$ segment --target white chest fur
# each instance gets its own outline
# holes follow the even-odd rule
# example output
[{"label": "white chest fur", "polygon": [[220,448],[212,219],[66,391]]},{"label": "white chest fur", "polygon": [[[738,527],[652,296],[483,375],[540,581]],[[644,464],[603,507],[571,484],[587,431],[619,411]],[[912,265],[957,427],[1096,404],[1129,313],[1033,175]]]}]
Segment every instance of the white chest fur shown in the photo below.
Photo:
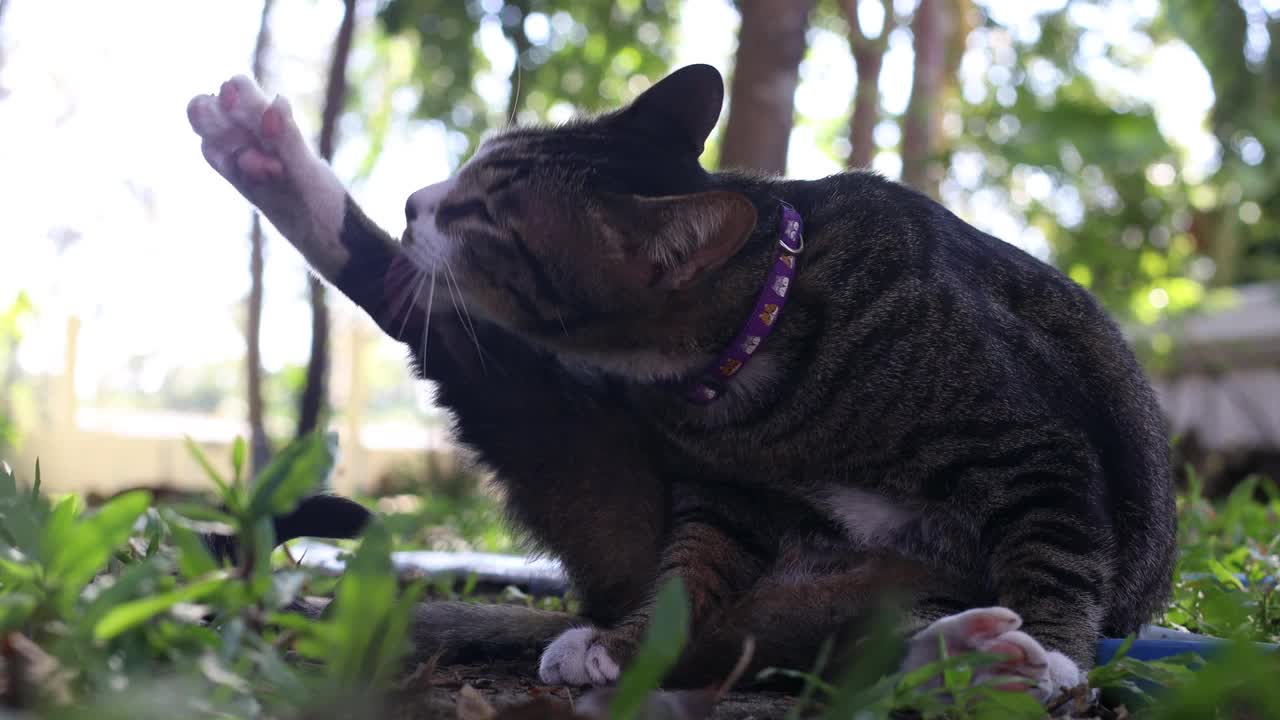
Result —
[{"label": "white chest fur", "polygon": [[843,527],[850,539],[863,546],[873,547],[886,545],[895,531],[916,519],[915,513],[894,503],[881,494],[852,488],[836,488],[826,492],[818,502],[820,509]]}]

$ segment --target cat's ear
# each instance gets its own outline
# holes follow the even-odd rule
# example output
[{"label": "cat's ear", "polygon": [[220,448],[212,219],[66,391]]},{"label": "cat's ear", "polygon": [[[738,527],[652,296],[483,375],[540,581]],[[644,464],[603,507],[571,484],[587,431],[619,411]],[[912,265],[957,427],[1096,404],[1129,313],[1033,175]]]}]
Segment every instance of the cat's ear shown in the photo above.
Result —
[{"label": "cat's ear", "polygon": [[609,227],[624,267],[623,277],[641,286],[681,289],[725,263],[741,249],[754,230],[758,214],[753,203],[740,193],[731,191],[707,191],[677,196],[649,197],[630,195],[614,195],[608,198],[605,222]]},{"label": "cat's ear", "polygon": [[649,88],[615,116],[617,122],[665,140],[675,148],[692,152],[696,156],[702,153],[707,138],[719,118],[724,98],[724,84],[719,71],[707,64],[694,64],[676,70]]}]

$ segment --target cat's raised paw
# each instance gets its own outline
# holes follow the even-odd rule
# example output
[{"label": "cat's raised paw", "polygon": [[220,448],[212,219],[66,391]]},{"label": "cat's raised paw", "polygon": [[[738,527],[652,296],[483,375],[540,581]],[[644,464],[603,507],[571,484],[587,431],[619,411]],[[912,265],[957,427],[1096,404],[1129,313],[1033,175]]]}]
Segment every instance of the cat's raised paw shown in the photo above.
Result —
[{"label": "cat's raised paw", "polygon": [[970,652],[985,652],[1004,656],[1005,660],[975,671],[973,681],[976,685],[997,677],[1025,679],[1002,683],[999,688],[1027,690],[1042,703],[1052,698],[1062,689],[1075,687],[1083,681],[1083,674],[1074,662],[1059,652],[1047,650],[1031,636],[1019,630],[1023,620],[1013,611],[1002,606],[969,610],[937,620],[911,638],[902,669],[908,672],[938,660],[941,654],[940,638],[950,656]]},{"label": "cat's raised paw", "polygon": [[346,189],[330,168],[310,149],[294,121],[288,101],[281,97],[269,100],[255,81],[240,74],[223,83],[216,94],[198,95],[187,104],[187,115],[192,127],[201,139],[201,150],[208,164],[266,216],[277,229],[304,253],[313,269],[329,278],[342,269],[350,257],[339,236],[346,207]]},{"label": "cat's raised paw", "polygon": [[594,628],[583,627],[567,630],[554,640],[542,654],[539,666],[539,676],[541,681],[550,685],[590,686],[601,686],[613,684],[619,678],[620,666],[612,657],[602,641],[602,635]]},{"label": "cat's raised paw", "polygon": [[288,101],[281,96],[269,101],[258,85],[247,76],[238,75],[221,84],[217,95],[198,95],[188,103],[187,114],[192,127],[202,139],[202,149],[208,162],[222,175],[233,182],[246,181],[261,183],[284,177],[292,169],[291,165],[309,165],[310,153],[293,119]]}]

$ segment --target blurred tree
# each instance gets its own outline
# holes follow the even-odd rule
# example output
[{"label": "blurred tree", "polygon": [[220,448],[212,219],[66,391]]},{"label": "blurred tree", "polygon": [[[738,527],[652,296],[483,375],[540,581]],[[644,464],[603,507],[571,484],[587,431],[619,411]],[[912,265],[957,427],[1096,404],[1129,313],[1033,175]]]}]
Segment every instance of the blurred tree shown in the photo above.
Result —
[{"label": "blurred tree", "polygon": [[941,171],[935,156],[938,150],[941,113],[939,107],[946,75],[946,42],[953,22],[946,0],[920,0],[911,23],[914,54],[914,68],[912,88],[902,125],[902,179],[904,183],[937,198]]},{"label": "blurred tree", "polygon": [[[250,266],[251,284],[247,304],[246,351],[248,420],[250,428],[251,469],[256,470],[265,466],[271,455],[271,445],[265,429],[262,383],[261,340],[261,326],[263,306],[263,280],[265,240],[260,214],[254,209],[251,219],[250,240]],[[252,74],[260,86],[264,84],[265,62],[270,42],[270,18],[274,0],[264,0],[252,58]]]},{"label": "blurred tree", "polygon": [[[850,168],[865,168],[870,166],[875,153],[874,130],[880,118],[880,96],[879,85],[884,55],[888,45],[888,39],[897,25],[897,20],[891,0],[839,0],[840,9],[848,28],[848,38],[856,70],[856,87],[850,121],[849,133],[850,153],[847,163]],[[871,35],[860,20],[859,9],[860,2],[877,2],[881,6],[883,21],[878,33]]]},{"label": "blurred tree", "polygon": [[[1041,16],[1037,34],[1016,34],[985,16],[967,40],[975,67],[985,67],[984,76],[962,79],[970,85],[950,137],[953,160],[946,183],[955,197],[978,198],[1012,213],[1049,242],[1055,264],[1091,290],[1118,316],[1148,322],[1193,307],[1202,297],[1200,283],[1188,277],[1197,254],[1191,240],[1188,189],[1182,176],[1180,156],[1161,133],[1148,102],[1099,86],[1097,76],[1085,70],[1103,61],[1117,73],[1133,73],[1146,59],[1115,51],[1096,56],[1101,39],[1095,31],[1078,24],[1069,7]],[[1138,26],[1136,32],[1151,32],[1148,26]]]},{"label": "blurred tree", "polygon": [[[616,2],[537,0],[388,0],[378,14],[381,24],[389,34],[412,34],[419,49],[414,73],[420,93],[416,114],[439,121],[450,133],[452,157],[456,162],[471,152],[485,132],[513,122],[564,121],[574,109],[605,110],[625,102],[667,71],[671,56],[671,33],[678,5],[674,0],[620,0]],[[503,63],[504,45],[513,59]]]},{"label": "blurred tree", "polygon": [[[328,398],[329,351],[329,332],[330,324],[325,285],[316,276],[308,275],[309,300],[312,314],[311,343],[305,383],[300,399],[297,432],[299,438],[315,429]],[[337,33],[328,74],[322,110],[322,119],[318,142],[321,157],[327,162],[332,162],[337,136],[337,125],[347,97],[347,70],[354,33],[356,17],[356,0],[343,0],[344,11]]]},{"label": "blurred tree", "polygon": [[788,143],[793,123],[794,97],[798,82],[799,66],[806,52],[806,33],[815,0],[738,0],[737,5],[741,15],[741,24],[730,89],[729,113],[720,150],[721,167],[751,170],[772,174],[781,174],[785,171]]},{"label": "blurred tree", "polygon": [[1222,285],[1280,278],[1280,164],[1265,161],[1280,155],[1280,65],[1280,14],[1264,10],[1259,3],[1215,0],[1172,0],[1164,5],[1168,28],[1191,47],[1209,72],[1216,100],[1210,116],[1211,129],[1221,148],[1221,164],[1199,193],[1194,222],[1196,246],[1214,260],[1213,284]]},{"label": "blurred tree", "polygon": [[14,445],[17,440],[17,428],[16,419],[19,414],[17,404],[20,373],[17,357],[17,351],[23,335],[23,320],[34,312],[29,296],[24,292],[19,292],[10,305],[0,313],[0,452],[6,451]]}]

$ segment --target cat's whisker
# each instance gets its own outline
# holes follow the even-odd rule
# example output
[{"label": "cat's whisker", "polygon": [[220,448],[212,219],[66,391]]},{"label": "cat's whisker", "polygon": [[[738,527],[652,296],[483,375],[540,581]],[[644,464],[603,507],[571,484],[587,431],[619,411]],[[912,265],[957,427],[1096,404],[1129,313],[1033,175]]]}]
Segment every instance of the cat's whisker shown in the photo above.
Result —
[{"label": "cat's whisker", "polygon": [[459,311],[460,299],[456,294],[452,284],[446,274],[446,285],[453,301],[455,312],[468,335],[472,341],[477,353],[477,357],[483,374],[487,375],[487,367],[484,358],[484,353],[480,345],[477,334],[474,329],[467,321]]},{"label": "cat's whisker", "polygon": [[458,283],[447,258],[444,258],[444,265],[446,272],[448,281],[450,281],[450,287],[457,290],[455,309],[460,308],[465,317],[465,323],[475,335],[474,325],[470,316],[469,311],[462,301],[461,287]]},{"label": "cat's whisker", "polygon": [[[403,300],[398,305],[397,312],[404,311],[404,316],[401,326],[396,336],[397,341],[401,339],[414,308],[415,308],[426,280],[429,273],[423,272],[417,284],[407,308]],[[434,279],[434,273],[430,273],[431,274]]]},{"label": "cat's whisker", "polygon": [[400,312],[412,291],[412,284],[413,278],[411,273],[409,277],[404,278],[407,282],[402,283],[400,276],[403,273],[396,272],[394,265],[387,273],[383,280],[384,285],[393,285],[396,287],[395,296],[392,300],[392,314]]},{"label": "cat's whisker", "polygon": [[[471,338],[476,349],[483,374],[487,374],[487,369],[484,360],[484,354],[479,342],[478,336],[468,310],[463,301],[461,289],[457,282],[448,259],[444,257],[444,265],[446,272],[446,283],[453,301],[455,311]],[[455,287],[458,292],[455,294]]]},{"label": "cat's whisker", "polygon": [[429,272],[431,280],[424,324],[421,352],[422,356],[421,363],[422,368],[426,369],[426,355],[429,336],[429,327],[432,313],[436,276],[435,270]]},{"label": "cat's whisker", "polygon": [[512,92],[511,104],[511,111],[507,121],[507,128],[514,125],[518,110],[522,79],[522,68],[519,61],[519,57],[516,58],[516,82]]},{"label": "cat's whisker", "polygon": [[569,337],[569,333],[565,322],[559,308],[556,308],[555,311],[556,316],[559,323],[565,336],[565,337]]}]

